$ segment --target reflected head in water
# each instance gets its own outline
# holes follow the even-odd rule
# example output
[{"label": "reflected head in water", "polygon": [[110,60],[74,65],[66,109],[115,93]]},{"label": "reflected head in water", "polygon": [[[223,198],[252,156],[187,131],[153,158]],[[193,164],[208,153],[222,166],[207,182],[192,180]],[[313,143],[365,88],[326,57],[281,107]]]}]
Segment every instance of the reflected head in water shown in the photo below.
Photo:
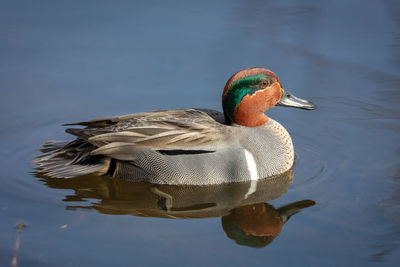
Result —
[{"label": "reflected head in water", "polygon": [[43,144],[42,153],[36,161],[42,171],[50,176],[58,178],[71,178],[89,174],[104,175],[135,181],[144,181],[156,184],[191,185],[206,185],[253,181],[287,172],[294,164],[294,150],[290,135],[282,125],[265,115],[264,112],[277,105],[308,109],[316,108],[312,103],[289,94],[283,87],[277,76],[272,71],[262,68],[250,68],[238,72],[227,81],[222,96],[223,112],[206,109],[186,109],[148,112],[123,116],[97,119],[85,122],[65,124],[71,126],[82,126],[86,128],[70,128],[65,131],[77,138],[70,142],[60,142],[50,141]]},{"label": "reflected head in water", "polygon": [[287,192],[286,187],[292,183],[293,172],[291,170],[283,174],[258,181],[206,186],[189,186],[157,185],[144,182],[134,182],[118,179],[111,179],[94,175],[68,179],[52,178],[39,173],[35,174],[49,187],[59,189],[72,189],[74,193],[65,196],[63,201],[74,204],[68,204],[67,209],[71,210],[82,209],[93,209],[100,213],[116,215],[128,214],[136,216],[178,219],[188,219],[222,217],[222,226],[228,237],[235,240],[238,244],[256,247],[264,246],[275,238],[280,232],[283,224],[287,221],[289,217],[306,207],[312,206],[314,202],[310,200],[301,201],[276,209],[265,202],[278,198]]},{"label": "reflected head in water", "polygon": [[284,224],[287,222],[290,217],[303,209],[314,205],[316,203],[311,200],[303,200],[301,201],[295,202],[276,209],[273,206],[266,203],[260,203],[238,207],[232,210],[229,215],[222,217],[222,225],[224,230],[228,237],[234,240],[237,244],[247,246],[259,248],[264,247],[274,240],[280,233]]}]

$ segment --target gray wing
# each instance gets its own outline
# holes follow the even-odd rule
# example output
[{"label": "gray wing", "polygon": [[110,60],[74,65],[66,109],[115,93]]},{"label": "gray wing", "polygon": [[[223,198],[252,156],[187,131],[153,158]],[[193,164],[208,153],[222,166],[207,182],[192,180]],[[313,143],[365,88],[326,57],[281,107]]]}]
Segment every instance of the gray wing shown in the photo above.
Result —
[{"label": "gray wing", "polygon": [[121,160],[135,160],[136,157],[149,150],[154,150],[168,154],[180,151],[183,153],[198,153],[214,151],[220,147],[226,146],[232,137],[229,127],[218,122],[208,114],[221,118],[221,113],[216,111],[192,109],[182,109],[184,110],[160,111],[156,111],[117,117],[99,119],[70,125],[85,125],[86,129],[67,129],[68,132],[86,140],[96,148],[89,153],[92,155],[102,155]]}]

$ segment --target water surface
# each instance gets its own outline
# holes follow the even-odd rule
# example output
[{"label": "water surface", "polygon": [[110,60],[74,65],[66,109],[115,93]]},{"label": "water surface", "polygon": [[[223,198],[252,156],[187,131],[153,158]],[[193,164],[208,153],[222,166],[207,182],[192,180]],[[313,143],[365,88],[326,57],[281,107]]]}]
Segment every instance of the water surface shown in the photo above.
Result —
[{"label": "water surface", "polygon": [[[227,1],[186,3],[182,1],[149,1],[145,3],[97,1],[2,1],[0,5],[0,130],[1,180],[0,197],[0,265],[37,266],[186,265],[197,266],[246,265],[363,266],[381,263],[392,266],[400,261],[400,88],[400,5],[394,0],[372,1]],[[243,200],[248,185],[202,192],[194,189],[195,203],[189,201],[187,191],[180,191],[183,205],[173,206],[149,184],[139,184],[134,186],[105,178],[88,177],[71,180],[57,180],[36,176],[31,161],[43,141],[69,139],[61,124],[100,117],[163,109],[198,107],[220,110],[221,92],[226,81],[237,70],[255,66],[268,67],[276,73],[285,87],[296,95],[314,102],[319,107],[314,112],[277,107],[267,114],[284,125],[292,135],[297,157],[292,178],[280,180],[279,189],[266,183],[266,191],[257,192],[259,198]],[[265,245],[250,246],[237,229],[258,236],[270,236]],[[278,223],[285,208],[295,205],[300,211],[284,223]],[[210,212],[201,219],[193,218],[200,210]],[[260,224],[251,224],[254,220],[239,220],[258,217]],[[15,228],[22,221],[27,227]],[[170,187],[160,192],[174,192]],[[151,202],[142,202],[148,196]]]}]

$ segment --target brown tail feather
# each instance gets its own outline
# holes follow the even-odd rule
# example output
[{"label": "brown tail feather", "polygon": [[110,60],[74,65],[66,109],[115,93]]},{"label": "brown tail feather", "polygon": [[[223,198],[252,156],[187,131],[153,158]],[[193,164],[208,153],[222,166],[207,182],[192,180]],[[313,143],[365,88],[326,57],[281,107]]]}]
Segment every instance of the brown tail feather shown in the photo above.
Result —
[{"label": "brown tail feather", "polygon": [[93,173],[98,174],[105,174],[108,170],[110,163],[109,159],[100,155],[90,155],[90,152],[96,148],[80,138],[76,140],[71,142],[49,141],[43,144],[43,148],[41,150],[42,154],[36,157],[34,163],[38,164],[40,171],[45,173],[50,176],[58,178],[72,178]]}]

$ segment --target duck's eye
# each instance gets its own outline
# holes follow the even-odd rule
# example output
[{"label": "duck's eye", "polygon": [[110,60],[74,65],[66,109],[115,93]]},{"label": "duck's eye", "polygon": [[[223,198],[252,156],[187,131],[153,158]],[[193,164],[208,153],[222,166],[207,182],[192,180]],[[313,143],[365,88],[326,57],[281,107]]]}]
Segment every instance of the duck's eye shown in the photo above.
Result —
[{"label": "duck's eye", "polygon": [[264,88],[268,86],[269,86],[269,81],[268,80],[264,80],[261,82],[261,86]]}]

